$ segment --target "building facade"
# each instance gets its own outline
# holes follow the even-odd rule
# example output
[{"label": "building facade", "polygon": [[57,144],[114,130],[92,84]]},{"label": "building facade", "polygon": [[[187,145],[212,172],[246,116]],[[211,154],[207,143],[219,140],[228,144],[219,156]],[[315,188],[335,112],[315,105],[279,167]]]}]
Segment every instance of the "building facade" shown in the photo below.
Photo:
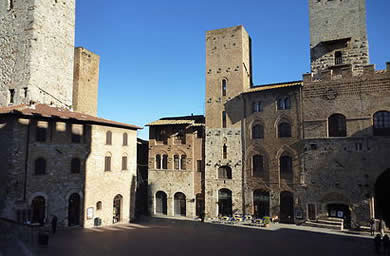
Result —
[{"label": "building facade", "polygon": [[[209,218],[237,214],[250,214],[258,217],[269,216],[287,223],[302,222],[327,217],[343,219],[345,227],[356,227],[367,224],[371,217],[383,218],[390,224],[390,210],[385,198],[389,191],[386,186],[390,181],[390,165],[385,156],[389,154],[388,140],[390,133],[390,62],[384,70],[375,70],[375,66],[370,64],[366,22],[365,0],[349,1],[309,0],[311,45],[311,73],[303,75],[303,80],[263,85],[252,84],[251,40],[243,25],[206,32],[206,70],[204,176],[205,213]],[[171,177],[168,183],[173,186],[183,186],[187,182]],[[155,179],[153,185],[158,187],[163,183]],[[150,166],[154,166],[154,159],[150,159]]]}]

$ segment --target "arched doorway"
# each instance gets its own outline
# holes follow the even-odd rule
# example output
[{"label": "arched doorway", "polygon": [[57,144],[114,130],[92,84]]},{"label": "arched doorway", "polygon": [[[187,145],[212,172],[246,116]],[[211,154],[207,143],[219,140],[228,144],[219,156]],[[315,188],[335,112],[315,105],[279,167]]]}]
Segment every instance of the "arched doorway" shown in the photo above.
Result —
[{"label": "arched doorway", "polygon": [[167,196],[165,192],[159,191],[156,194],[156,213],[159,214],[167,215]]},{"label": "arched doorway", "polygon": [[68,216],[68,224],[69,226],[73,226],[80,225],[80,198],[79,194],[75,193],[69,197]]},{"label": "arched doorway", "polygon": [[203,195],[199,193],[200,194],[196,194],[196,216],[200,216],[199,217],[204,213],[204,200]]},{"label": "arched doorway", "polygon": [[174,210],[175,216],[186,216],[186,197],[183,193],[179,192],[174,195]]},{"label": "arched doorway", "polygon": [[262,218],[266,216],[270,216],[269,212],[270,206],[269,207],[270,203],[269,192],[268,192],[261,190],[255,190],[253,193],[253,200],[254,210],[254,214],[256,217],[257,218]]},{"label": "arched doorway", "polygon": [[283,191],[280,195],[280,222],[287,223],[294,223],[294,200],[293,193],[287,191]]},{"label": "arched doorway", "polygon": [[375,185],[375,217],[378,219],[382,219],[386,222],[387,226],[390,226],[390,205],[389,201],[390,189],[389,183],[390,185],[390,169],[388,169],[378,177],[378,178]]},{"label": "arched doorway", "polygon": [[31,204],[32,212],[32,223],[39,223],[43,224],[44,223],[46,208],[46,201],[44,197],[42,196],[38,196],[33,199]]},{"label": "arched doorway", "polygon": [[228,189],[222,189],[218,191],[218,214],[222,216],[232,216],[232,192]]},{"label": "arched doorway", "polygon": [[114,199],[113,202],[113,223],[115,223],[120,222],[121,218],[122,199],[123,198],[122,196],[118,194]]}]

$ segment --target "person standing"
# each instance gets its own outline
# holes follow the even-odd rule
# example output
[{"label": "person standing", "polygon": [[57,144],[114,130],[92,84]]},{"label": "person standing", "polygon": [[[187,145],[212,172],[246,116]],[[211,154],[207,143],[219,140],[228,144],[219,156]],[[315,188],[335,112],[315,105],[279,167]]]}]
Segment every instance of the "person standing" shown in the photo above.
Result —
[{"label": "person standing", "polygon": [[382,239],[380,234],[377,234],[374,239],[375,249],[377,255],[380,255],[381,251]]},{"label": "person standing", "polygon": [[388,235],[386,234],[383,238],[383,242],[384,254],[385,256],[389,256],[390,254],[390,240]]},{"label": "person standing", "polygon": [[370,226],[371,236],[374,236],[375,235],[376,227],[375,219],[373,218],[371,218],[370,221]]},{"label": "person standing", "polygon": [[57,221],[58,220],[56,215],[53,215],[51,223],[52,227],[52,233],[54,234],[56,233]]}]

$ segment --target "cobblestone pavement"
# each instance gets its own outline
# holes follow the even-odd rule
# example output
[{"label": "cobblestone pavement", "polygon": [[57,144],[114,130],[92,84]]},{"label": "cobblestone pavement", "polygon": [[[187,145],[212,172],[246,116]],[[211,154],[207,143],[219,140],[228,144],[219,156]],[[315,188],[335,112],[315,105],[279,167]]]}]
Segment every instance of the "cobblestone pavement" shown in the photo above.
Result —
[{"label": "cobblestone pavement", "polygon": [[103,228],[85,229],[76,229],[60,231],[54,236],[50,237],[48,248],[40,248],[36,255],[74,256],[81,255],[91,255],[95,256],[102,255],[108,256],[115,255],[156,255],[183,256],[232,255],[236,256],[257,255],[288,255],[333,256],[344,255],[365,256],[374,255],[373,238],[352,236],[333,232],[327,233],[321,233],[314,229],[308,229],[302,230],[293,226],[276,225],[268,229],[257,229],[178,220],[166,219],[154,219],[150,218],[135,224],[122,224]]}]

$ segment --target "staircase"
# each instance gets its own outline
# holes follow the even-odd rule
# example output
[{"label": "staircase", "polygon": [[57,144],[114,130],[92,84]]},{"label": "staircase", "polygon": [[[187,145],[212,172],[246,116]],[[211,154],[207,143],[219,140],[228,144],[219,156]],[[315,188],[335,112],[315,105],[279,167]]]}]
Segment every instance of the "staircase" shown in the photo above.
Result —
[{"label": "staircase", "polygon": [[316,220],[309,220],[303,223],[302,226],[308,226],[313,227],[330,229],[334,230],[338,230],[342,231],[344,226],[344,220],[342,219],[324,216],[320,217]]}]

